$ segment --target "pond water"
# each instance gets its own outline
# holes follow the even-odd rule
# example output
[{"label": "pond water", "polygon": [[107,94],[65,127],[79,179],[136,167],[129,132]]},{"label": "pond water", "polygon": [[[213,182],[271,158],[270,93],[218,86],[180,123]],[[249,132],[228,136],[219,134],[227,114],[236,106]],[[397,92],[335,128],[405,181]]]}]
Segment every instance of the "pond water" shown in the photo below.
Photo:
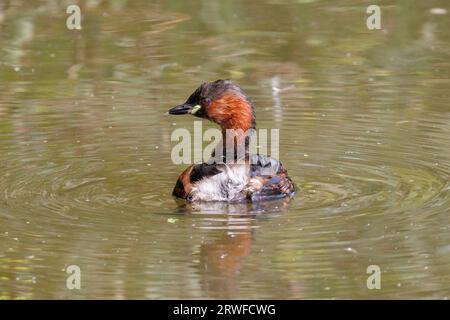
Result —
[{"label": "pond water", "polygon": [[[101,0],[81,1],[82,31],[66,29],[66,7],[71,1],[32,0],[1,1],[0,7],[0,299],[207,298],[259,298],[282,299],[327,298],[449,298],[450,235],[449,231],[450,185],[450,25],[448,1],[377,1],[382,11],[382,30],[366,29],[366,8],[370,3],[355,0],[329,1],[300,0],[236,1],[153,1]],[[175,128],[193,128],[193,117],[170,117],[165,111],[184,100],[200,83],[228,77],[237,81],[254,101],[258,128],[280,128],[280,158],[300,190],[292,201],[245,205],[207,204],[191,207],[175,201],[170,195],[175,181],[186,165],[174,165],[171,160],[171,134]],[[81,268],[81,290],[67,290],[65,269],[72,264]],[[381,272],[381,290],[369,290],[366,285],[369,265],[379,265]],[[214,127],[205,121],[204,128]]]}]

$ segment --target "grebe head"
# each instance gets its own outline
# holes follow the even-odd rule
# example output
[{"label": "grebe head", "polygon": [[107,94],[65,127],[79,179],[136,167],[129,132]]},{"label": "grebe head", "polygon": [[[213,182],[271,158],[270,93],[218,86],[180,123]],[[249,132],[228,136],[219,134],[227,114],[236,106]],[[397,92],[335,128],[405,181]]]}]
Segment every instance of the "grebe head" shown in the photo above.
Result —
[{"label": "grebe head", "polygon": [[195,116],[208,119],[218,124],[224,129],[241,129],[245,131],[251,128],[255,129],[255,119],[253,107],[249,99],[238,85],[229,80],[218,80],[210,83],[204,83],[193,92],[189,97],[186,102],[170,109],[169,114],[177,115],[182,114],[191,114]]}]

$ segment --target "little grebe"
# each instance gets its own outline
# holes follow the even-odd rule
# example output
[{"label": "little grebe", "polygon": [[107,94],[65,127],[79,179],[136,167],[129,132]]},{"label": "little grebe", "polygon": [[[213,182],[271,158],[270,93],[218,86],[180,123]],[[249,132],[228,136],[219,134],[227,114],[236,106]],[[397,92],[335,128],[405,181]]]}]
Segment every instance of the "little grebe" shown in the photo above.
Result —
[{"label": "little grebe", "polygon": [[[192,93],[186,102],[169,110],[169,114],[175,115],[186,114],[191,114],[198,117],[208,119],[220,125],[222,129],[222,144],[223,151],[218,155],[217,150],[212,154],[212,158],[205,163],[191,165],[180,175],[173,191],[174,196],[185,199],[190,202],[199,201],[226,201],[230,202],[243,201],[254,201],[290,197],[294,194],[295,186],[281,163],[270,157],[249,152],[249,136],[251,131],[255,129],[256,125],[253,107],[251,102],[238,85],[229,80],[218,80],[210,83],[204,83]],[[230,151],[226,149],[227,144],[225,142],[230,130],[227,129],[232,129],[234,150],[230,150],[234,161],[227,161]],[[244,159],[238,157],[236,146],[245,146]]]}]

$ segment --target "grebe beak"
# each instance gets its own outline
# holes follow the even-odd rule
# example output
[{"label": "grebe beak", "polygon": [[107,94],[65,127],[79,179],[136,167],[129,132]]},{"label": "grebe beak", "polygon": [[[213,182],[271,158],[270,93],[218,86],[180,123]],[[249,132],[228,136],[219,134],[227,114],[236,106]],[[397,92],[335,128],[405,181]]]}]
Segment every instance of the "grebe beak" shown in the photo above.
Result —
[{"label": "grebe beak", "polygon": [[194,114],[202,107],[199,105],[194,105],[186,103],[179,105],[174,107],[169,110],[169,114],[175,115],[186,114]]}]

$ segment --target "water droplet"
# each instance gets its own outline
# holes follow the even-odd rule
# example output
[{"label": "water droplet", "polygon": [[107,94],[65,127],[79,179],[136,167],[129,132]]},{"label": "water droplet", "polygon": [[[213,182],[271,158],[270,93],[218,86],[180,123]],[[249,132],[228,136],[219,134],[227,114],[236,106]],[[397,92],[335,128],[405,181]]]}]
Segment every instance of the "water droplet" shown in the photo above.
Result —
[{"label": "water droplet", "polygon": [[350,247],[346,248],[345,247],[345,251],[350,252],[354,254],[357,254],[358,253],[357,250],[354,249]]}]

